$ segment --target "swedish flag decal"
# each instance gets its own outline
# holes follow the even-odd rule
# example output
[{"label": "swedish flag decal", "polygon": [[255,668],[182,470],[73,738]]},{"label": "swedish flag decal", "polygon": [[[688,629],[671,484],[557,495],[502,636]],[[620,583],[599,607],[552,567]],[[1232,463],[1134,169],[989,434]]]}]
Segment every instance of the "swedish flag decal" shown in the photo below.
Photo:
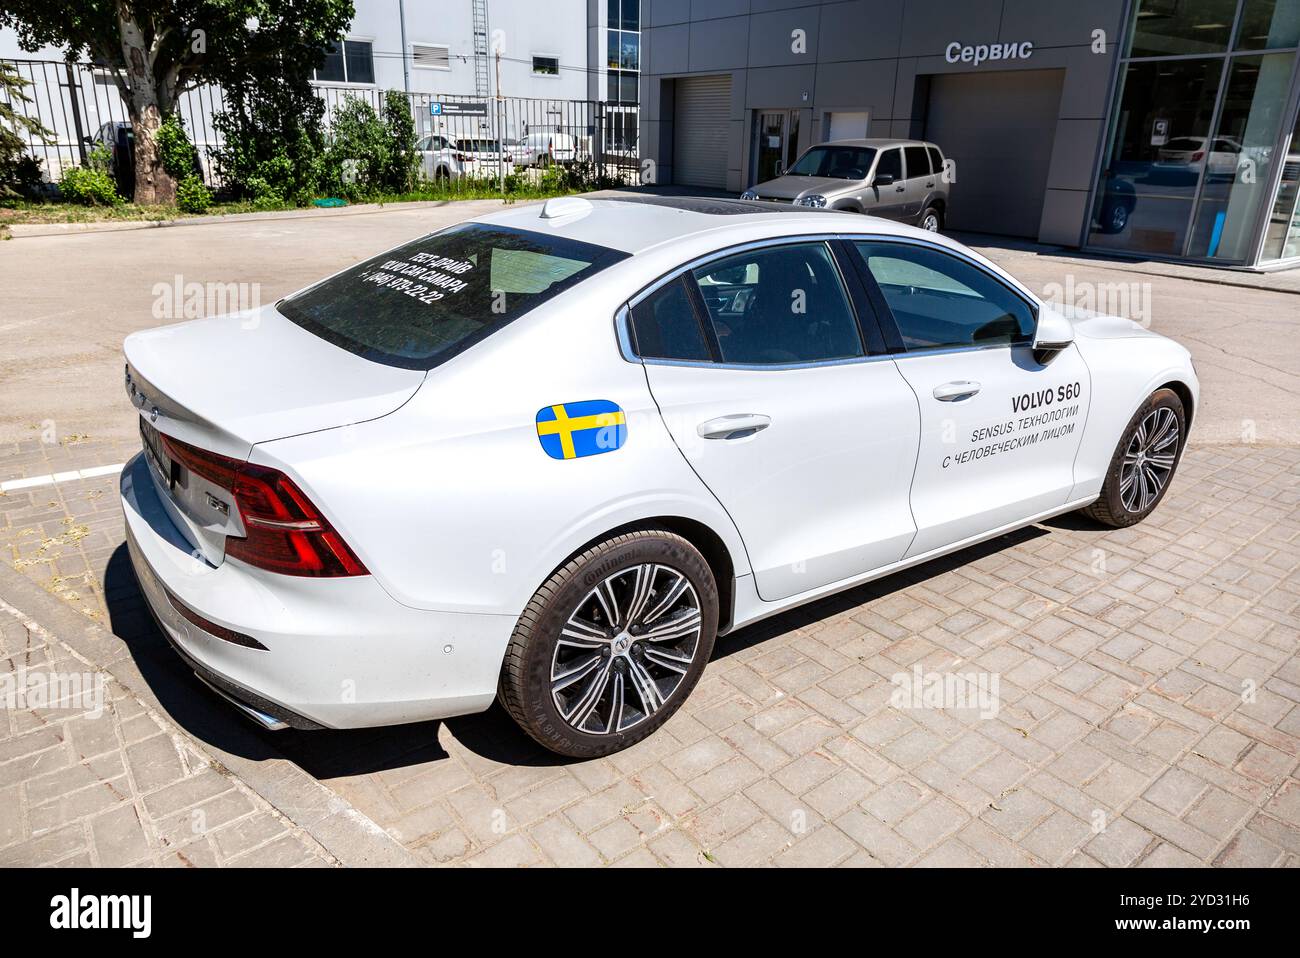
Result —
[{"label": "swedish flag decal", "polygon": [[601,454],[621,448],[626,439],[627,429],[624,411],[615,403],[603,400],[588,400],[543,407],[536,415],[537,434],[543,450],[552,458],[564,460]]}]

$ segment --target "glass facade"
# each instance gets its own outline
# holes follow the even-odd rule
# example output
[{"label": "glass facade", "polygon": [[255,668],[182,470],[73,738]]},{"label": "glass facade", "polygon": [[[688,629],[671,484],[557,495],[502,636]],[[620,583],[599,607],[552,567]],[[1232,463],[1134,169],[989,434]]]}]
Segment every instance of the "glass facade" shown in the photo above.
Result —
[{"label": "glass facade", "polygon": [[610,121],[606,128],[605,149],[620,153],[635,154],[638,149],[638,119],[639,83],[641,66],[640,33],[641,13],[639,0],[607,0],[606,59],[607,78],[606,99],[613,106],[609,113]]},{"label": "glass facade", "polygon": [[1300,0],[1134,0],[1130,27],[1124,45],[1107,142],[1094,200],[1087,245],[1095,248],[1234,265],[1253,265],[1297,255],[1294,230],[1296,179],[1296,154],[1297,47],[1300,42]]},{"label": "glass facade", "polygon": [[608,101],[635,104],[638,99],[638,91],[640,68],[640,0],[607,0],[606,64],[608,72]]}]

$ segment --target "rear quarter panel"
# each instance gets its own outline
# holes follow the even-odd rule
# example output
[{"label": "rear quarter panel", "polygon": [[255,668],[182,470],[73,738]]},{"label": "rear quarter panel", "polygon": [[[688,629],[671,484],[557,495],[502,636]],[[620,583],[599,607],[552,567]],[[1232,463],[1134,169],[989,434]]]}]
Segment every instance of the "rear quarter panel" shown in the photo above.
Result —
[{"label": "rear quarter panel", "polygon": [[[432,371],[416,395],[399,411],[371,422],[263,444],[254,449],[253,460],[277,466],[297,477],[382,585],[401,603],[420,609],[517,614],[549,574],[578,548],[616,527],[659,515],[679,516],[705,523],[724,540],[738,575],[749,570],[735,526],[674,446],[649,392],[643,368],[620,357],[613,319],[629,287],[606,277],[616,266],[515,321],[499,333]],[[569,460],[551,459],[543,449],[536,431],[536,415],[544,406],[597,399],[612,401],[626,412],[627,440],[616,450]]]}]

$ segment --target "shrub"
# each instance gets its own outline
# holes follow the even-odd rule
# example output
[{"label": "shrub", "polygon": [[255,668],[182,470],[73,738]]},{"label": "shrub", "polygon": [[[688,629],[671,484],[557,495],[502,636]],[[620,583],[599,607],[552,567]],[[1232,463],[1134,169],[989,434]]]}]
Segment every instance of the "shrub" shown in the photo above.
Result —
[{"label": "shrub", "polygon": [[251,199],[258,208],[277,209],[289,204],[306,205],[321,188],[329,189],[322,128],[324,104],[304,78],[289,82],[283,77],[257,75],[247,77],[226,89],[227,110],[214,116],[213,124],[225,143],[213,151],[213,157],[233,195]]},{"label": "shrub", "polygon": [[414,120],[408,97],[400,91],[390,90],[385,93],[382,114],[382,122],[387,135],[387,155],[381,172],[382,188],[390,192],[404,192],[411,189],[415,181],[420,160],[416,147],[417,139]]},{"label": "shrub", "polygon": [[412,190],[416,180],[419,156],[415,149],[417,137],[408,99],[401,91],[386,91],[379,112],[361,98],[349,95],[335,111],[324,163],[325,171],[321,179],[322,187],[354,201],[380,193],[399,194]]},{"label": "shrub", "polygon": [[197,151],[189,140],[184,128],[183,118],[177,113],[173,112],[165,117],[157,132],[156,139],[160,157],[166,172],[179,182],[190,176],[202,172]]},{"label": "shrub", "polygon": [[101,205],[112,206],[120,204],[122,200],[117,191],[114,180],[108,169],[110,161],[108,151],[101,146],[91,151],[84,166],[72,167],[65,171],[60,181],[60,193],[65,200],[86,205]]},{"label": "shrub", "polygon": [[200,177],[191,173],[178,184],[176,198],[178,208],[184,212],[198,214],[205,213],[212,203],[212,194]]}]

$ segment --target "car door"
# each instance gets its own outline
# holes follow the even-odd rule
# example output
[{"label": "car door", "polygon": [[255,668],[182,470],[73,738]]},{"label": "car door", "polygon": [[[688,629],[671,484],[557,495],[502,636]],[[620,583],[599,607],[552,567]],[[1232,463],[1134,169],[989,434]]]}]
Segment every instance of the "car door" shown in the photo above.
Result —
[{"label": "car door", "polygon": [[934,184],[934,177],[930,168],[930,160],[923,145],[905,146],[904,151],[906,181],[904,218],[910,223],[914,223],[919,217],[931,188]]},{"label": "car door", "polygon": [[1088,371],[1077,349],[1068,348],[1041,363],[1031,347],[1038,307],[1026,293],[985,265],[949,249],[921,241],[880,238],[854,242],[888,342],[895,351],[898,368],[915,393],[920,409],[921,437],[910,501],[918,532],[906,556],[921,555],[1029,518],[1066,504],[1073,484],[1073,465],[1087,417],[1091,391]]},{"label": "car door", "polygon": [[[676,446],[734,520],[745,543],[759,595],[770,602],[815,589],[899,560],[916,532],[908,507],[908,490],[917,449],[917,402],[888,355],[873,316],[858,316],[831,243],[825,239],[765,243],[722,254],[676,276],[631,304],[629,327],[634,350],[644,364],[649,386]],[[856,274],[849,279],[865,304]]]},{"label": "car door", "polygon": [[[870,214],[901,221],[905,219],[907,206],[906,199],[907,184],[904,177],[903,152],[901,148],[895,147],[881,151],[876,163],[865,211]],[[888,182],[881,182],[883,176]]]}]

